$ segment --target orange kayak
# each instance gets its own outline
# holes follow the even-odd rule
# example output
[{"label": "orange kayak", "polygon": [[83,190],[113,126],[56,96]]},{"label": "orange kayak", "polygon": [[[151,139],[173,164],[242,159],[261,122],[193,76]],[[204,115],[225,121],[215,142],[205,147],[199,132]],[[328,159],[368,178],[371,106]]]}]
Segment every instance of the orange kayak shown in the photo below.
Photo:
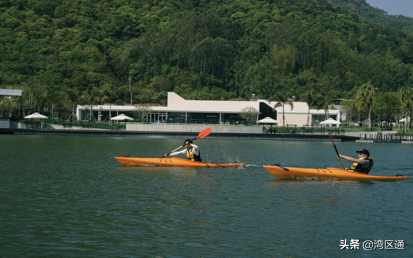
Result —
[{"label": "orange kayak", "polygon": [[315,178],[324,179],[328,178],[337,179],[363,180],[372,181],[386,181],[403,180],[411,178],[406,176],[378,176],[370,175],[363,173],[356,172],[335,168],[318,169],[312,168],[304,168],[284,167],[275,165],[271,166],[263,166],[269,173],[276,177],[280,179],[305,178]]},{"label": "orange kayak", "polygon": [[204,167],[223,168],[234,167],[236,168],[241,167],[245,167],[245,163],[239,163],[217,164],[209,163],[187,160],[188,159],[172,158],[145,158],[123,157],[114,157],[118,162],[125,166],[165,166],[188,167]]}]

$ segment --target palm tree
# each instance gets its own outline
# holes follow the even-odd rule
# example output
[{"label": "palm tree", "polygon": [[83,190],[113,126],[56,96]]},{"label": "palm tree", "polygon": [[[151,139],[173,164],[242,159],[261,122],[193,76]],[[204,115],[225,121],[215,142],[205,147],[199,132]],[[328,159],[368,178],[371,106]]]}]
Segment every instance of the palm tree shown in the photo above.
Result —
[{"label": "palm tree", "polygon": [[99,95],[98,89],[95,88],[91,89],[89,88],[83,92],[83,94],[79,99],[85,107],[88,107],[90,112],[89,117],[89,121],[92,121],[93,114],[92,109]]},{"label": "palm tree", "polygon": [[112,124],[111,117],[111,104],[112,102],[117,96],[116,90],[110,85],[106,83],[103,89],[103,93],[105,97],[102,99],[108,99],[109,101],[109,108],[110,106],[109,115],[109,122],[110,126]]},{"label": "palm tree", "polygon": [[329,115],[330,103],[333,98],[334,98],[334,94],[332,92],[328,92],[324,95],[322,95],[323,100],[322,100],[324,104],[325,116],[326,121],[328,118],[329,120]]},{"label": "palm tree", "polygon": [[61,97],[61,93],[60,86],[56,85],[46,85],[47,95],[46,93],[47,98],[47,102],[51,102],[51,116],[52,120],[54,116],[54,106],[55,104],[59,105],[62,99]]},{"label": "palm tree", "polygon": [[400,98],[405,108],[405,116],[404,129],[404,133],[408,132],[407,131],[407,124],[409,121],[409,111],[412,109],[413,105],[413,89],[411,88],[402,88],[400,91]]},{"label": "palm tree", "polygon": [[333,90],[333,86],[337,84],[337,78],[329,75],[323,77],[320,81],[321,89],[322,101],[318,104],[318,108],[319,108],[323,107],[325,111],[325,119],[327,120],[329,117],[329,109],[331,100],[332,100],[337,96],[337,92]]},{"label": "palm tree", "polygon": [[311,90],[304,93],[301,97],[302,100],[307,103],[308,107],[307,125],[311,124],[310,123],[310,108],[313,106],[318,106],[319,104],[322,100],[323,99],[321,94],[315,93],[314,94],[314,89],[311,89]]},{"label": "palm tree", "polygon": [[371,128],[371,113],[373,102],[373,97],[375,93],[376,88],[372,85],[370,81],[367,83],[363,84],[357,92],[355,98],[356,101],[355,106],[360,110],[365,106],[363,105],[367,105],[368,111],[368,127]]},{"label": "palm tree", "polygon": [[77,89],[73,88],[67,88],[66,95],[67,93],[68,98],[71,102],[72,104],[72,108],[71,121],[73,121],[75,113],[75,106],[77,103],[79,97],[79,93]]},{"label": "palm tree", "polygon": [[271,101],[276,101],[279,103],[275,104],[275,105],[273,109],[275,110],[277,107],[281,107],[282,105],[283,111],[283,127],[285,127],[285,105],[288,104],[291,106],[291,111],[293,108],[293,103],[291,99],[286,96],[288,95],[281,92],[277,92],[268,100]]}]

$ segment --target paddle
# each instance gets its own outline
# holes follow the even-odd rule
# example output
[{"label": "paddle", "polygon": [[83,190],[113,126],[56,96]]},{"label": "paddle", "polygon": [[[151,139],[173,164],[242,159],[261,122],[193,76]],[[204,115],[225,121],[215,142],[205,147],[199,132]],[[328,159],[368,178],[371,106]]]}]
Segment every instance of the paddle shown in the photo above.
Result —
[{"label": "paddle", "polygon": [[[193,141],[197,139],[201,139],[206,137],[207,136],[211,133],[211,128],[208,128],[204,130],[199,133],[198,136],[191,140]],[[186,145],[182,145],[180,146],[174,150],[168,153],[167,155],[168,155],[178,150],[182,147]],[[161,157],[163,158],[166,156]]]},{"label": "paddle", "polygon": [[340,160],[340,161],[342,165],[343,169],[345,169],[344,165],[340,156],[339,157],[339,153],[333,140],[330,130],[328,130],[328,135],[329,133],[330,138],[335,149],[337,155]]}]

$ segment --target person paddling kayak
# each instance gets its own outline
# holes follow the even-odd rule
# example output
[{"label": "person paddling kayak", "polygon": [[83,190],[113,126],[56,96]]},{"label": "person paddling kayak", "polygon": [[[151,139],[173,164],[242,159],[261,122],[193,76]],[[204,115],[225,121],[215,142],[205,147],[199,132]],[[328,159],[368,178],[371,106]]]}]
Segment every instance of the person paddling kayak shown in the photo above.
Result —
[{"label": "person paddling kayak", "polygon": [[346,156],[339,154],[339,157],[351,162],[354,162],[350,168],[346,169],[347,170],[364,173],[368,174],[374,164],[373,157],[372,157],[367,149],[362,149],[358,151],[357,152],[359,157],[358,159]]},{"label": "person paddling kayak", "polygon": [[170,156],[185,155],[186,155],[187,159],[189,160],[202,162],[200,154],[200,151],[198,146],[192,143],[192,140],[188,139],[184,142],[185,149],[181,151],[174,152],[169,154],[165,154],[164,157]]}]

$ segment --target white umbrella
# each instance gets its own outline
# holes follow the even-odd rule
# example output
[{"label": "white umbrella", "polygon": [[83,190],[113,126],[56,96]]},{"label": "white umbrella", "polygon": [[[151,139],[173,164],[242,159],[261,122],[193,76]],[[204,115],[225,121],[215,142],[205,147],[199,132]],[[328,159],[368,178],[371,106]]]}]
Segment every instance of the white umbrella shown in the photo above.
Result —
[{"label": "white umbrella", "polygon": [[328,119],[324,121],[320,122],[320,125],[341,125],[341,122],[338,121],[331,118]]},{"label": "white umbrella", "polygon": [[40,114],[37,112],[34,113],[30,115],[26,116],[25,115],[25,119],[46,119],[49,117]]},{"label": "white umbrella", "polygon": [[124,120],[134,120],[134,119],[123,114],[121,114],[117,116],[111,118],[111,120],[123,121]]},{"label": "white umbrella", "polygon": [[[36,112],[32,114],[24,117],[24,119],[46,119],[49,117],[40,114],[37,112]],[[37,128],[37,125],[35,124],[29,124],[29,125],[31,129],[33,128]],[[40,124],[40,128],[42,128],[41,122]],[[27,122],[26,125],[27,127]]]},{"label": "white umbrella", "polygon": [[[121,114],[112,118],[110,119],[112,120],[114,120],[118,121],[118,125],[119,123],[119,121],[129,120],[134,120],[134,119],[123,114]],[[126,121],[125,122],[125,129],[126,127]],[[118,127],[118,129],[120,129],[119,125]]]},{"label": "white umbrella", "polygon": [[269,117],[265,117],[264,119],[258,120],[258,123],[269,124],[278,124],[278,121],[273,119]]}]

